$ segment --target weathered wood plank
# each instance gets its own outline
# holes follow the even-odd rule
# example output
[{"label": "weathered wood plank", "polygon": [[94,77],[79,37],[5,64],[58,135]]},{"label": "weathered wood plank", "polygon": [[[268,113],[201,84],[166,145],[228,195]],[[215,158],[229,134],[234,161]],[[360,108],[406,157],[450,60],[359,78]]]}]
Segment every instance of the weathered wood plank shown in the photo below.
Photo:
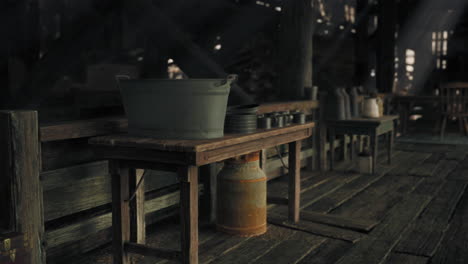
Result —
[{"label": "weathered wood plank", "polygon": [[448,224],[456,205],[463,194],[466,188],[467,183],[455,182],[451,181],[445,183],[432,201],[428,205],[424,212],[411,224],[400,243],[396,246],[395,250],[399,252],[406,253],[414,255],[432,257],[439,244],[443,234]]},{"label": "weathered wood plank", "polygon": [[446,153],[445,158],[446,159],[448,160],[463,161],[467,155],[467,151],[466,150],[462,151],[463,150],[460,150],[456,151],[451,151]]},{"label": "weathered wood plank", "polygon": [[[255,263],[256,260],[275,248],[281,242],[288,239],[297,232],[293,230],[286,228],[279,227],[274,225],[269,225],[267,233],[260,236],[254,237],[240,244],[240,245],[217,258],[210,263],[216,263],[231,264],[244,263],[246,264],[251,263]],[[201,256],[205,253],[201,252]]]},{"label": "weathered wood plank", "polygon": [[411,224],[400,242],[395,249],[398,252],[411,254],[421,256],[432,257],[437,249],[457,203],[464,191],[466,186],[466,184],[455,183],[454,185],[448,182],[431,202],[423,213],[415,222]]},{"label": "weathered wood plank", "polygon": [[41,195],[42,191],[39,179],[39,172],[41,168],[40,153],[40,146],[38,136],[38,117],[36,111],[0,111],[0,125],[2,132],[0,132],[1,152],[0,167],[2,175],[0,178],[0,187],[3,192],[1,197],[6,199],[0,203],[2,212],[7,212],[5,217],[7,220],[1,223],[7,230],[22,233],[25,239],[28,243],[29,258],[27,262],[33,264],[45,262],[45,252],[43,248],[44,223],[42,198]]},{"label": "weathered wood plank", "polygon": [[393,175],[408,175],[410,170],[415,166],[416,166],[424,162],[424,160],[425,160],[431,156],[431,154],[427,153],[414,153],[411,155],[406,159],[396,163],[394,168],[388,172],[388,174]]},{"label": "weathered wood plank", "polygon": [[447,179],[450,180],[467,181],[468,181],[468,168],[461,167],[460,165],[448,175]]},{"label": "weathered wood plank", "polygon": [[269,213],[268,218],[268,222],[272,224],[276,225],[306,232],[312,234],[330,238],[338,239],[354,243],[362,239],[365,235],[361,233],[349,230],[311,222],[309,221],[301,221],[298,223],[293,223],[286,220],[285,214],[282,215]]},{"label": "weathered wood plank", "polygon": [[[334,174],[337,175],[325,183],[313,188],[309,188],[305,192],[301,194],[301,208],[305,208],[327,195],[334,192],[339,189],[344,185],[349,182],[359,177],[359,174]],[[330,174],[329,177],[333,177]]]},{"label": "weathered wood plank", "polygon": [[366,189],[331,212],[333,214],[349,217],[358,218],[363,218],[371,220],[380,221],[387,214],[389,209],[390,209],[401,200],[403,195],[413,190],[422,179],[415,177],[405,177],[401,176],[397,177],[389,176],[385,176],[374,183]]},{"label": "weathered wood plank", "polygon": [[352,181],[346,184],[341,188],[330,194],[325,196],[316,202],[312,204],[305,208],[305,210],[323,213],[327,213],[336,208],[361,192],[383,177],[385,173],[383,172],[381,168],[377,168],[377,172],[376,175],[363,175]]},{"label": "weathered wood plank", "polygon": [[129,243],[125,243],[124,247],[127,252],[135,254],[139,254],[144,256],[157,257],[168,259],[174,259],[178,260],[181,256],[181,252],[176,250],[158,249],[149,247],[143,244]]},{"label": "weathered wood plank", "polygon": [[358,231],[364,232],[368,232],[379,223],[375,221],[356,218],[350,218],[338,216],[312,212],[303,210],[301,213],[301,218],[305,221],[310,221],[338,227]]},{"label": "weathered wood plank", "polygon": [[313,250],[297,264],[306,264],[310,263],[319,264],[324,264],[335,263],[345,252],[351,248],[353,244],[349,242],[341,240],[333,239],[328,239],[319,246]]},{"label": "weathered wood plank", "polygon": [[301,160],[300,156],[301,152],[301,141],[296,141],[289,144],[288,173],[288,206],[289,210],[288,214],[288,218],[290,221],[297,222],[299,221],[300,211],[301,181],[300,174],[301,164]]},{"label": "weathered wood plank", "polygon": [[[56,260],[61,261],[68,256],[76,255],[91,250],[109,242],[111,237],[110,229],[112,222],[111,212],[96,216],[78,222],[51,230],[46,231],[45,239],[47,246],[47,252],[52,255],[50,260]],[[151,224],[163,217],[167,216],[167,212],[162,212],[164,208],[167,208],[178,204],[179,198],[179,191],[175,191],[170,193],[161,192],[161,195],[155,197],[145,203],[146,219],[147,224]],[[168,214],[171,215],[176,211],[175,208]],[[202,184],[198,187],[202,190]]]},{"label": "weathered wood plank", "polygon": [[435,169],[434,170],[433,176],[436,177],[441,178],[445,178],[457,167],[458,163],[457,161],[451,160],[443,160],[439,161]]},{"label": "weathered wood plank", "polygon": [[296,263],[321,244],[327,239],[317,236],[302,232],[297,232],[290,237],[284,240],[272,249],[262,256],[251,263],[256,263],[260,264],[267,263],[290,264]]},{"label": "weathered wood plank", "polygon": [[[72,187],[77,185],[88,180],[94,181],[97,178],[104,176],[108,178],[108,161],[97,161],[95,162],[82,164],[78,165],[50,171],[41,172],[40,176],[43,190],[44,192],[60,188]],[[109,181],[110,184],[110,178]]]},{"label": "weathered wood plank", "polygon": [[424,264],[429,263],[429,258],[421,256],[416,256],[407,254],[397,253],[391,253],[387,260],[383,263],[388,264]]},{"label": "weathered wood plank", "polygon": [[111,189],[109,177],[103,177],[87,179],[84,173],[85,179],[74,185],[50,190],[44,191],[43,195],[44,203],[44,219],[48,221],[68,215],[89,209],[109,203],[111,199]]},{"label": "weathered wood plank", "polygon": [[398,242],[402,233],[407,227],[422,211],[430,200],[432,197],[410,194],[401,202],[394,207],[393,207],[386,218],[375,228],[369,233],[369,236],[360,241],[343,256],[340,259],[336,264],[369,263],[380,263],[388,257],[392,249]]},{"label": "weathered wood plank", "polygon": [[43,124],[40,128],[40,138],[41,142],[54,141],[69,139],[89,137],[117,133],[126,132],[128,124],[126,117],[111,117],[109,118],[101,118],[58,123],[54,124]]},{"label": "weathered wood plank", "polygon": [[456,263],[465,263],[468,258],[468,252],[466,248],[468,244],[468,232],[465,231],[468,229],[468,221],[465,219],[468,219],[468,192],[465,192],[458,205],[453,216],[453,220],[451,221],[450,225],[445,233],[441,244],[435,254],[432,258],[430,263],[440,264],[441,263],[449,264]]},{"label": "weathered wood plank", "polygon": [[427,195],[436,194],[444,184],[445,180],[443,179],[431,177],[432,178],[427,178],[422,181],[422,183],[417,186],[413,192],[414,194]]},{"label": "weathered wood plank", "polygon": [[[41,144],[42,171],[52,170],[65,167],[72,166],[82,163],[92,162],[97,160],[97,158],[93,152],[91,146],[87,144],[87,138],[83,139],[75,139],[71,140],[61,141],[46,142]],[[69,154],[73,152],[73,155]]]},{"label": "weathered wood plank", "polygon": [[199,241],[198,236],[198,201],[199,197],[198,190],[199,192],[198,179],[199,178],[198,171],[198,167],[194,166],[187,166],[179,170],[178,173],[180,181],[180,210],[181,232],[181,263],[188,264],[192,263],[197,264],[199,259],[198,254]]},{"label": "weathered wood plank", "polygon": [[[43,172],[41,174],[41,181],[43,188],[44,210],[45,220],[47,221],[110,203],[111,196],[110,193],[110,178],[108,175],[108,161],[95,161],[97,162],[86,163],[74,166]],[[144,190],[151,191],[166,187],[177,182],[176,174],[172,172],[156,171],[148,170],[146,172]],[[69,199],[63,199],[63,197],[69,197]]]}]

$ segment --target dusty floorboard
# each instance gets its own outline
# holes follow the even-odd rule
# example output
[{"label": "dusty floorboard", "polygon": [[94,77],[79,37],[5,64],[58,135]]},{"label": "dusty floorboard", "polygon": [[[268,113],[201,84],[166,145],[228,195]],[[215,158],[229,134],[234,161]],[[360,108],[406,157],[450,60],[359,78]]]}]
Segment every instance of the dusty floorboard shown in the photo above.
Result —
[{"label": "dusty floorboard", "polygon": [[[302,190],[301,209],[309,213],[300,223],[294,224],[287,221],[287,206],[269,205],[269,228],[267,233],[261,236],[250,238],[233,237],[217,232],[211,226],[203,226],[200,231],[200,263],[213,264],[255,263],[302,264],[310,263],[325,264],[340,263],[387,264],[468,263],[468,149],[457,146],[406,144],[399,143],[394,151],[393,164],[388,166],[384,150],[379,155],[378,167],[376,175],[362,175],[351,171],[353,167],[351,162],[338,164],[336,171],[327,173],[307,172],[302,173]],[[169,221],[154,227],[148,238],[148,245],[176,250],[180,239],[177,223]],[[113,263],[108,246],[71,263],[89,264],[94,263]],[[287,197],[287,180],[280,178],[269,183],[268,196],[273,197]],[[132,256],[135,263],[151,264],[176,263],[154,258]]]}]

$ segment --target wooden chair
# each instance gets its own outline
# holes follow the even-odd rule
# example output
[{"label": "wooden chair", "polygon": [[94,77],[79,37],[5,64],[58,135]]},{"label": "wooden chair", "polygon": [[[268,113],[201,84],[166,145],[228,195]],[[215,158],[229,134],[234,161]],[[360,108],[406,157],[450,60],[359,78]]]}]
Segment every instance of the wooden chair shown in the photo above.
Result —
[{"label": "wooden chair", "polygon": [[466,135],[468,134],[468,83],[455,82],[457,83],[448,83],[441,86],[440,94],[441,104],[442,123],[441,130],[441,140],[443,139],[446,127],[447,119],[451,119],[455,118],[458,119],[460,132]]}]

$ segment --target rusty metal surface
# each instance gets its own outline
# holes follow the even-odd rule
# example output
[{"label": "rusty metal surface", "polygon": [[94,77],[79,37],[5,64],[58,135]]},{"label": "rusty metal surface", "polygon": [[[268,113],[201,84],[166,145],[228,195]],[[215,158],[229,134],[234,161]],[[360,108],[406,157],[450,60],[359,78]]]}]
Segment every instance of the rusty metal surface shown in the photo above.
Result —
[{"label": "rusty metal surface", "polygon": [[255,152],[232,159],[227,160],[224,167],[218,175],[217,224],[217,230],[230,234],[240,236],[253,236],[265,233],[267,229],[266,220],[266,208],[267,204],[266,199],[266,184],[267,178],[259,166],[259,152]]}]

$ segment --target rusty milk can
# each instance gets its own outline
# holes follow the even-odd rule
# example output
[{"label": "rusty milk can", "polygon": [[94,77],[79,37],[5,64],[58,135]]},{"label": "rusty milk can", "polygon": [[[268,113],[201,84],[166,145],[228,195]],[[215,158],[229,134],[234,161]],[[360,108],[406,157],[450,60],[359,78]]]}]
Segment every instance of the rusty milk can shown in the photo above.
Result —
[{"label": "rusty milk can", "polygon": [[259,162],[260,152],[254,152],[249,154],[241,156],[225,161],[225,165],[218,175],[217,188],[217,216],[216,225],[218,230],[229,234],[241,236],[255,236],[265,233],[267,229],[267,221],[266,217],[267,207],[267,197],[266,193],[267,183],[267,178],[265,174],[259,166]]}]

